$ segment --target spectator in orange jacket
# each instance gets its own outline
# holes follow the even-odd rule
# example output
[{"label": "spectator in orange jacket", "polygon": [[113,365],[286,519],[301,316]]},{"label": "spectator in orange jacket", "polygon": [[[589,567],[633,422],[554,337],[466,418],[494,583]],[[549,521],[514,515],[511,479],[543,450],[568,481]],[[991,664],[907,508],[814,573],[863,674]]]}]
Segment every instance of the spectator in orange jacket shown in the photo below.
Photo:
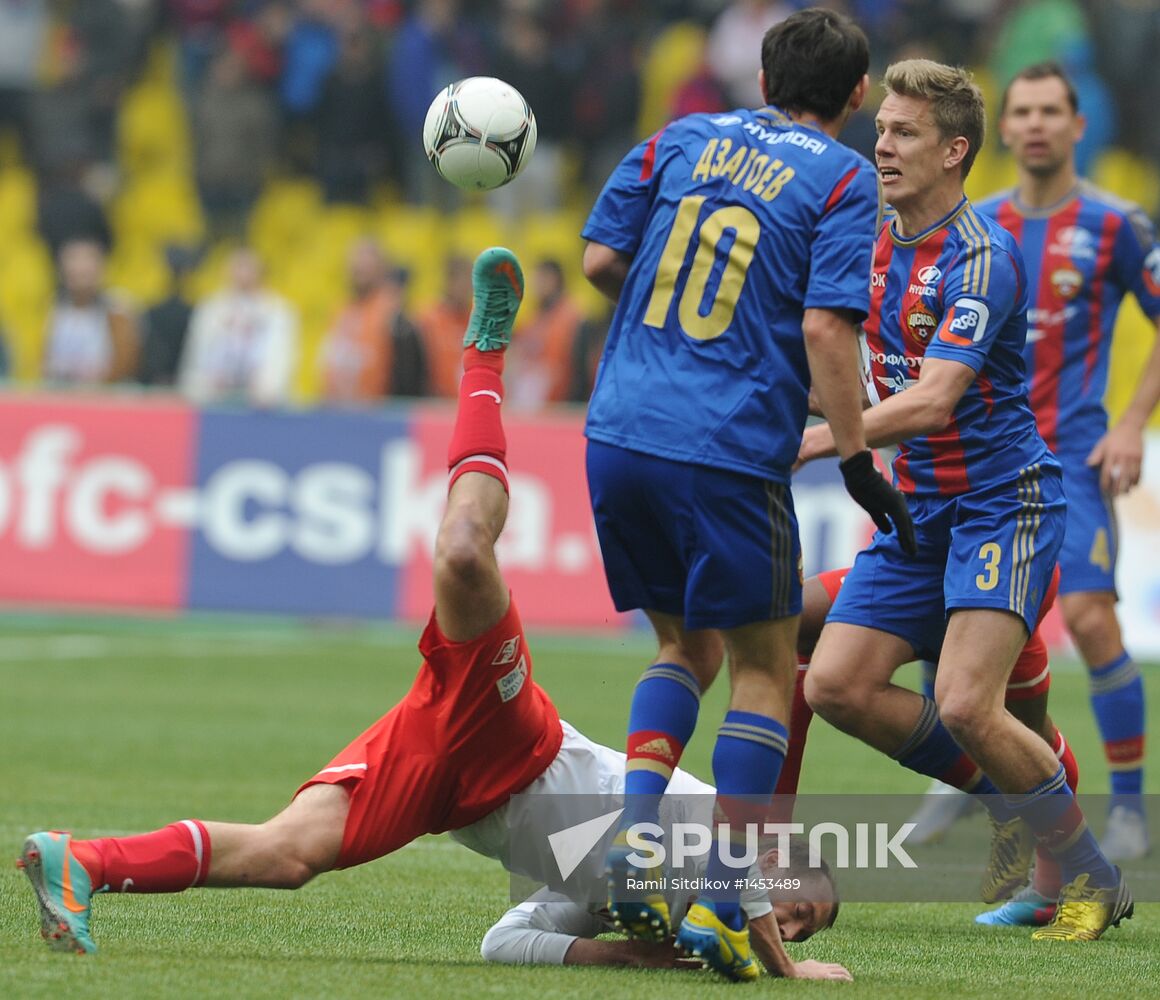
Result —
[{"label": "spectator in orange jacket", "polygon": [[375,403],[389,396],[419,396],[425,393],[425,361],[418,333],[404,311],[404,281],[400,272],[391,267],[378,243],[373,238],[365,237],[355,242],[349,251],[348,266],[351,299],[338,315],[324,339],[320,357],[322,373],[322,399],[332,403]]},{"label": "spectator in orange jacket", "polygon": [[563,269],[556,259],[544,259],[534,268],[531,285],[537,309],[518,338],[514,339],[508,352],[509,374],[509,402],[516,406],[532,408],[568,400],[572,386],[575,342],[584,318],[580,309],[566,291]]},{"label": "spectator in orange jacket", "polygon": [[421,314],[418,321],[428,363],[429,389],[431,395],[457,399],[459,382],[462,374],[461,361],[463,348],[462,333],[469,321],[472,303],[472,261],[464,256],[452,255],[446,259],[442,299]]}]

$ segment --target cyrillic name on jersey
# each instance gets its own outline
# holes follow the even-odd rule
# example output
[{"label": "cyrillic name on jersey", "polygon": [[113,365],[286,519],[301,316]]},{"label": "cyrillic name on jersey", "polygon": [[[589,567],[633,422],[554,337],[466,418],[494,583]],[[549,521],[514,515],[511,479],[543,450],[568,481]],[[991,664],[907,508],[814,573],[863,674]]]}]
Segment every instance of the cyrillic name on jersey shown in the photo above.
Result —
[{"label": "cyrillic name on jersey", "polygon": [[734,149],[734,141],[726,137],[708,139],[691,174],[693,181],[706,181],[722,177],[728,177],[735,186],[767,202],[772,201],[795,175],[795,169],[785,166],[781,159],[773,158],[753,147],[743,144]]}]

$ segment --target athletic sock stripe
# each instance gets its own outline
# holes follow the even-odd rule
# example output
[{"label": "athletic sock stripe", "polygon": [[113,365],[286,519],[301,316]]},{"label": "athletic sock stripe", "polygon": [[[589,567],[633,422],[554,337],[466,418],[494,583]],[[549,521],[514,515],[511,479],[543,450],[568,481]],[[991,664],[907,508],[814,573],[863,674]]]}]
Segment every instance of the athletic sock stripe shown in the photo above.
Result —
[{"label": "athletic sock stripe", "polygon": [[1066,774],[1061,763],[1054,775],[1025,793],[1013,795],[1005,795],[1004,798],[1009,806],[1017,809],[1028,805],[1038,798],[1056,793],[1066,787]]},{"label": "athletic sock stripe", "polygon": [[1120,660],[1105,668],[1106,672],[1098,671],[1089,674],[1089,685],[1091,694],[1108,694],[1133,684],[1141,675],[1137,664],[1126,654]]},{"label": "athletic sock stripe", "polygon": [[923,708],[915,727],[911,734],[900,748],[891,756],[898,761],[908,756],[924,742],[928,739],[938,722],[938,716],[937,705],[933,700],[923,697]]},{"label": "athletic sock stripe", "polygon": [[470,463],[479,463],[492,466],[503,472],[506,478],[508,471],[506,464],[493,456],[480,454],[465,457],[453,466],[449,471],[449,477],[454,477],[457,472],[464,466]]},{"label": "athletic sock stripe", "polygon": [[646,771],[657,774],[667,779],[671,778],[675,768],[652,758],[638,757],[627,758],[625,766],[625,773],[640,771]]},{"label": "athletic sock stripe", "polygon": [[789,747],[787,738],[779,734],[751,726],[733,723],[723,723],[718,731],[718,737],[727,736],[733,738],[745,740],[766,746],[784,755]]},{"label": "athletic sock stripe", "polygon": [[1032,688],[1039,684],[1047,677],[1050,672],[1050,665],[1045,665],[1042,671],[1032,679],[1025,681],[1007,684],[1007,690],[1019,690]]},{"label": "athletic sock stripe", "polygon": [[646,668],[637,685],[651,679],[665,679],[679,683],[693,694],[699,700],[701,696],[701,689],[695,678],[690,673],[672,665],[656,664]]},{"label": "athletic sock stripe", "polygon": [[195,822],[187,819],[180,821],[190,833],[193,843],[197,864],[194,879],[190,884],[189,888],[197,887],[203,877],[202,869],[204,861],[204,846],[201,825]]}]

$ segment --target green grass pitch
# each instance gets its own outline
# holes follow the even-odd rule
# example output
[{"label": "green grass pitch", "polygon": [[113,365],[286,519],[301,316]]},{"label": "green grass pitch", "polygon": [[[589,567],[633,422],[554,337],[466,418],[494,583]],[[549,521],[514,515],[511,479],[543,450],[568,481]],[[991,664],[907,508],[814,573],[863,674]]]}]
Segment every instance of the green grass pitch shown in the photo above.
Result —
[{"label": "green grass pitch", "polygon": [[[298,784],[404,692],[418,663],[414,632],[374,628],[346,630],[222,620],[163,622],[87,619],[8,619],[0,633],[0,853],[9,856],[0,868],[0,997],[388,997],[427,998],[482,997],[715,996],[736,991],[799,990],[853,997],[1160,997],[1160,906],[1140,905],[1134,919],[1092,946],[1034,945],[1025,930],[976,928],[970,920],[979,907],[962,904],[850,904],[834,930],[791,948],[795,956],[842,961],[856,976],[853,984],[788,984],[765,979],[755,987],[730,986],[701,973],[488,966],[478,956],[479,939],[507,905],[507,876],[495,865],[435,836],[361,869],[324,876],[299,892],[200,890],[174,896],[100,896],[92,925],[102,953],[93,958],[50,953],[39,939],[31,893],[11,863],[26,832],[63,827],[84,836],[136,833],[185,817],[259,822],[280,808]],[[640,637],[594,640],[535,636],[536,672],[566,717],[592,737],[619,746],[630,689],[652,650]],[[806,756],[803,791],[914,792],[922,780],[816,722]],[[1057,665],[1050,708],[1078,752],[1086,789],[1104,788],[1106,775],[1078,666]],[[725,696],[721,685],[707,700],[702,726],[685,759],[691,770],[708,778],[711,739]],[[1160,680],[1151,666],[1151,718],[1160,720]],[[1148,791],[1160,791],[1156,768],[1151,769]]]}]

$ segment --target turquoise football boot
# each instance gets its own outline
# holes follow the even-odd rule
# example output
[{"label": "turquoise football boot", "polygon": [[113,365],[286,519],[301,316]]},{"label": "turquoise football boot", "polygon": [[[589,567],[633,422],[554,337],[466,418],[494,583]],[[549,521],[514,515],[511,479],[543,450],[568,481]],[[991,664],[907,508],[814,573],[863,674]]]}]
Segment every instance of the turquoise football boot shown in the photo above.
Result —
[{"label": "turquoise football boot", "polygon": [[504,350],[510,342],[513,324],[524,294],[524,280],[520,264],[512,252],[502,247],[493,247],[483,251],[477,258],[472,268],[473,308],[463,343],[464,347],[473,346],[481,352]]},{"label": "turquoise football boot", "polygon": [[71,835],[57,831],[35,833],[26,838],[17,866],[23,869],[33,889],[41,916],[41,933],[51,949],[58,951],[70,951],[82,954],[95,952],[97,948],[90,933],[89,922],[93,889],[88,872],[71,851]]}]

